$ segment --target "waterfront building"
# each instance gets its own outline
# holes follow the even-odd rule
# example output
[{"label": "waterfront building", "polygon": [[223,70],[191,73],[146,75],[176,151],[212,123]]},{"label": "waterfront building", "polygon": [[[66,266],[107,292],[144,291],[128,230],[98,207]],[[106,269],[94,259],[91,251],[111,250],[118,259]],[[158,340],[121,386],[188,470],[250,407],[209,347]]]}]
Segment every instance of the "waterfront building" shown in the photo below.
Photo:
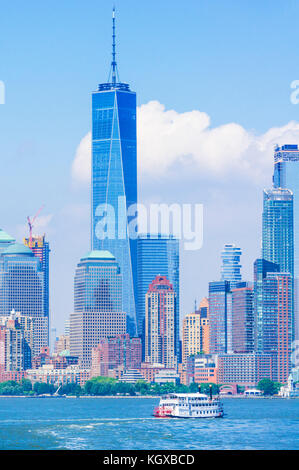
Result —
[{"label": "waterfront building", "polygon": [[123,291],[121,311],[127,314],[127,327],[131,337],[136,335],[136,308],[135,304],[137,267],[136,234],[130,230],[131,222],[136,216],[136,208],[129,217],[127,210],[137,204],[137,162],[136,139],[136,93],[131,90],[128,84],[119,81],[118,76],[115,49],[115,13],[113,13],[113,54],[111,66],[111,72],[108,83],[99,84],[97,91],[92,93],[92,179],[91,246],[92,250],[108,250],[114,255],[119,266],[123,277]]},{"label": "waterfront building", "polygon": [[0,253],[0,316],[9,316],[12,310],[15,310],[23,316],[32,317],[34,320],[34,343],[32,355],[40,353],[40,348],[48,344],[49,330],[49,320],[47,308],[45,311],[45,291],[44,272],[40,260],[36,257],[28,247],[18,243],[13,243]]},{"label": "waterfront building", "polygon": [[150,284],[157,275],[165,276],[171,283],[176,294],[175,331],[175,351],[178,358],[179,354],[179,341],[180,319],[180,289],[179,266],[179,240],[172,235],[160,234],[139,234],[137,242],[137,251],[138,267],[137,271],[138,283],[138,306],[137,310],[138,330],[139,335],[143,337],[143,343],[144,341],[145,315],[145,297]]},{"label": "waterfront building", "polygon": [[269,272],[279,272],[279,265],[263,259],[257,259],[254,263],[254,347],[257,352],[264,352],[264,338],[263,334],[264,328],[264,317],[263,313],[264,297],[264,280]]},{"label": "waterfront building", "polygon": [[173,368],[177,367],[177,358],[175,352],[175,323],[176,301],[176,294],[171,283],[165,276],[157,276],[150,285],[146,297],[145,333],[145,362],[156,363],[161,363],[168,368]]},{"label": "waterfront building", "polygon": [[231,303],[230,282],[226,280],[222,281],[214,281],[209,283],[209,327],[210,337],[209,352],[212,354],[225,353],[230,349],[231,337],[231,321],[232,323],[231,314]]},{"label": "waterfront building", "polygon": [[83,368],[91,368],[92,348],[97,346],[102,338],[103,339],[126,333],[126,314],[121,310],[122,306],[122,276],[117,262],[115,258],[110,252],[103,250],[93,250],[85,256],[81,258],[76,270],[74,285],[74,311],[70,316],[70,349],[71,355],[79,357],[80,363]]},{"label": "waterfront building", "polygon": [[218,381],[217,356],[206,354],[202,354],[194,356],[194,383],[212,383],[216,384]]},{"label": "waterfront building", "polygon": [[263,328],[262,332],[263,338],[263,352],[274,355],[275,360],[273,368],[275,380],[281,383],[286,383],[291,371],[292,335],[292,276],[288,273],[283,273],[278,272],[274,273],[268,273],[263,282]]},{"label": "waterfront building", "polygon": [[254,353],[241,354],[237,353],[231,354],[219,354],[217,359],[218,377],[218,384],[235,384],[243,386],[256,386],[261,379],[265,378],[274,379],[273,368],[273,356],[270,354],[257,353],[253,352]]},{"label": "waterfront building", "polygon": [[139,369],[141,364],[141,338],[132,338],[127,334],[123,334],[115,337],[102,339],[96,347],[92,349],[92,357],[91,376],[111,376],[111,371],[119,367],[122,367],[124,371],[131,369]]},{"label": "waterfront building", "polygon": [[249,353],[254,351],[254,327],[253,304],[253,288],[248,286],[239,288],[232,289],[232,350],[236,353]]},{"label": "waterfront building", "polygon": [[29,369],[26,371],[25,378],[28,378],[33,384],[36,382],[42,382],[54,385],[55,387],[62,386],[72,383],[79,384],[81,387],[85,385],[86,381],[90,379],[90,370],[82,368],[77,365],[71,365],[65,368],[55,368],[55,364],[46,364],[36,369]]},{"label": "waterfront building", "polygon": [[299,267],[299,152],[298,145],[283,145],[281,146],[276,146],[274,154],[274,168],[273,183],[275,188],[282,188],[291,190],[293,194],[294,231],[294,291],[295,333],[296,339],[299,339],[299,308],[298,295],[299,291],[298,289]]},{"label": "waterfront building", "polygon": [[229,281],[231,288],[235,288],[236,284],[240,282],[242,278],[241,273],[241,267],[240,260],[242,253],[240,248],[233,244],[226,244],[221,254],[222,263],[221,270],[221,281]]},{"label": "waterfront building", "polygon": [[31,352],[33,340],[33,322],[27,322],[27,329],[23,328],[20,323],[14,311],[10,316],[2,319],[0,329],[1,329],[0,336],[0,362],[2,371],[10,372],[15,371],[23,371],[31,367]]}]

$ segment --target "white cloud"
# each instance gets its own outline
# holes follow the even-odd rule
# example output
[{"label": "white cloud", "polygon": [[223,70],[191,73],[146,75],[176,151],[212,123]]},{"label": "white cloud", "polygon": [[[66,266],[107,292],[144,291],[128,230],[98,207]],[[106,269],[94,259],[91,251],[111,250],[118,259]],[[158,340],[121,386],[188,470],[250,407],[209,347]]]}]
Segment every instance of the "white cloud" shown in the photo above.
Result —
[{"label": "white cloud", "polygon": [[[270,171],[273,163],[273,148],[275,143],[299,143],[299,124],[293,121],[281,127],[272,128],[262,135],[257,135],[253,132],[247,130],[237,123],[230,123],[212,128],[210,118],[206,113],[196,110],[180,113],[174,110],[166,110],[164,105],[156,101],[152,101],[139,107],[137,112],[138,134],[138,161],[139,171],[146,175],[162,177],[175,165],[183,165],[190,170],[193,174],[197,172],[215,177],[219,177],[233,173],[248,178],[261,178],[266,171]],[[81,141],[77,149],[75,158],[72,167],[72,176],[75,183],[90,183],[91,161],[91,133],[89,132]]]}]

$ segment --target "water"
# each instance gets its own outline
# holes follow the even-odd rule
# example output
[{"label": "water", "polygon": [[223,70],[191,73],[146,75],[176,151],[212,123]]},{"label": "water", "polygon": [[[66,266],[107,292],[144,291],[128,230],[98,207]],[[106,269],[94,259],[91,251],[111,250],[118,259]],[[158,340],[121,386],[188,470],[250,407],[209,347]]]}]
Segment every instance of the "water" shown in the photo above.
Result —
[{"label": "water", "polygon": [[24,398],[0,398],[0,449],[71,449],[75,450],[108,449],[144,449],[148,450],[157,449],[279,449],[299,449],[298,431],[299,427],[299,400],[271,399],[223,399],[226,416],[221,419],[157,419],[152,416],[153,409],[158,403],[158,399],[60,399],[42,398],[38,399]]}]

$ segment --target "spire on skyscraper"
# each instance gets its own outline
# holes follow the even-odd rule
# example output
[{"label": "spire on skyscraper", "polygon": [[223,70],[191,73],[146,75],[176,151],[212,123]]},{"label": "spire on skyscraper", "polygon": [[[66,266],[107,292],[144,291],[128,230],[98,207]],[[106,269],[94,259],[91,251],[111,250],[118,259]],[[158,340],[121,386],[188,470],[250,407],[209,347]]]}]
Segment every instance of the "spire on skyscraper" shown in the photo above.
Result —
[{"label": "spire on skyscraper", "polygon": [[119,77],[116,59],[116,45],[115,38],[116,40],[115,25],[115,6],[113,7],[112,18],[112,59],[110,72],[108,81],[110,81],[110,76],[111,78],[112,83],[115,87],[116,82],[117,82],[116,78],[117,78],[119,82]]}]

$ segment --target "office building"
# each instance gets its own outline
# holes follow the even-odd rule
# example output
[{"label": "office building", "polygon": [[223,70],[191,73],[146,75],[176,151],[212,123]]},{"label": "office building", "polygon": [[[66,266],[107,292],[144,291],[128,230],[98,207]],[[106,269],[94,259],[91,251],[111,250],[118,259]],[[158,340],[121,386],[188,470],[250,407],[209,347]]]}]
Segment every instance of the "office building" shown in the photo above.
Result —
[{"label": "office building", "polygon": [[221,254],[222,263],[221,270],[221,281],[229,281],[231,288],[235,288],[236,284],[240,282],[242,278],[241,273],[241,267],[240,260],[242,253],[241,249],[236,246],[237,245],[231,244],[226,244]]},{"label": "office building", "polygon": [[137,243],[138,273],[138,307],[137,311],[138,327],[138,332],[144,339],[145,301],[145,297],[150,285],[157,275],[165,276],[171,283],[176,294],[175,330],[175,347],[176,355],[179,356],[179,340],[180,318],[179,304],[180,300],[179,258],[179,240],[172,235],[154,234],[139,234]]},{"label": "office building", "polygon": [[97,91],[92,93],[92,183],[91,239],[92,250],[108,250],[114,255],[122,273],[123,293],[121,311],[127,314],[127,329],[131,336],[136,336],[136,308],[135,304],[137,267],[136,236],[127,232],[130,222],[137,215],[127,216],[127,210],[137,203],[137,165],[136,142],[136,93],[130,90],[129,84],[119,82],[117,69],[115,47],[115,12],[113,12],[113,54],[111,66],[111,72],[108,83],[99,84]]},{"label": "office building", "polygon": [[79,357],[80,363],[84,368],[91,368],[91,356],[92,348],[97,346],[102,338],[103,339],[126,333],[126,314],[121,310],[122,304],[122,276],[117,262],[115,258],[110,252],[103,250],[93,250],[80,260],[76,270],[74,285],[74,311],[70,316],[70,351],[71,355]]},{"label": "office building", "polygon": [[232,289],[232,350],[236,353],[249,353],[254,351],[254,326],[253,303],[253,288],[248,286],[239,288]]},{"label": "office building", "polygon": [[6,249],[7,248],[12,244],[15,243],[15,239],[4,231],[5,230],[0,229],[0,253]]},{"label": "office building", "polygon": [[273,370],[273,358],[271,354],[254,353],[242,354],[235,354],[220,354],[217,359],[218,379],[218,384],[234,384],[244,386],[256,386],[261,379],[265,378],[274,379]]},{"label": "office building", "polygon": [[29,248],[21,244],[15,243],[9,245],[0,255],[0,316],[9,316],[12,310],[19,312],[21,316],[32,317],[34,321],[34,343],[32,355],[36,355],[40,352],[40,348],[48,345],[49,329],[49,325],[48,310],[45,311],[45,291],[44,272],[40,260],[36,257]]},{"label": "office building", "polygon": [[209,352],[212,354],[226,353],[231,349],[232,337],[231,339],[232,324],[231,299],[230,286],[230,282],[226,280],[224,281],[214,281],[209,283],[209,323],[210,339]]},{"label": "office building", "polygon": [[275,147],[274,158],[274,168],[273,183],[275,188],[282,188],[291,190],[293,194],[294,231],[294,308],[295,316],[294,320],[295,326],[295,333],[296,339],[299,339],[299,307],[298,296],[299,292],[298,288],[299,268],[299,152],[298,145],[283,145]]}]

